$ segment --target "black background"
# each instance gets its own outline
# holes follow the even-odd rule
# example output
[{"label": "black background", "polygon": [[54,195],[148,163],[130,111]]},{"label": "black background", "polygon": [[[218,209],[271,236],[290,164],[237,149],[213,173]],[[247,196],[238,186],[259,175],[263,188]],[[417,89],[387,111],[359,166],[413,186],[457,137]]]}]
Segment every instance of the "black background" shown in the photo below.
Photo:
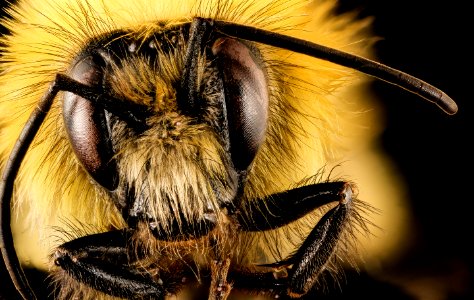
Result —
[{"label": "black background", "polygon": [[[374,82],[371,87],[382,103],[387,119],[387,126],[382,135],[380,142],[395,162],[407,182],[416,223],[415,231],[416,241],[392,272],[394,276],[416,281],[425,278],[437,278],[432,282],[433,296],[421,299],[471,299],[474,295],[472,291],[472,266],[470,257],[473,253],[472,240],[474,227],[471,221],[474,217],[470,204],[474,199],[471,189],[474,179],[471,172],[473,165],[471,140],[473,136],[472,129],[474,113],[472,107],[472,49],[470,44],[472,37],[472,10],[461,1],[443,2],[436,3],[428,0],[341,0],[341,11],[357,9],[361,16],[374,16],[374,33],[383,38],[375,46],[377,58],[382,62],[418,77],[440,88],[453,98],[459,105],[459,113],[453,116],[446,115],[434,105],[404,91],[383,82]],[[376,286],[373,282],[356,279],[354,283],[349,283],[344,295],[334,294],[345,298],[364,297],[371,298]],[[5,276],[0,273],[0,295],[5,289]],[[396,293],[377,295],[387,299],[397,299]],[[436,292],[440,285],[447,286],[442,292]]]}]

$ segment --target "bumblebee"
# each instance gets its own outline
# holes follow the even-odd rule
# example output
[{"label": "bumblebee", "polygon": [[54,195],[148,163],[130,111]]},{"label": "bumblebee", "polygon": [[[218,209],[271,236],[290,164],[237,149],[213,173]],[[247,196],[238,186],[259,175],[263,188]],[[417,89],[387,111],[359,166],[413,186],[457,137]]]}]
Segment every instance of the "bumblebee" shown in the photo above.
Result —
[{"label": "bumblebee", "polygon": [[[206,286],[208,299],[227,299],[235,290],[275,297],[299,298],[320,287],[324,272],[336,275],[341,259],[353,264],[357,232],[368,232],[370,206],[357,198],[356,183],[333,176],[328,161],[354,141],[343,133],[352,131],[354,115],[361,114],[361,107],[346,99],[359,93],[354,85],[361,71],[419,94],[451,114],[457,112],[456,104],[442,92],[417,78],[348,52],[365,54],[367,44],[355,42],[369,21],[333,15],[334,1],[261,1],[239,0],[183,1],[179,3],[140,0],[132,2],[84,0],[38,1],[24,0],[9,8],[4,24],[12,33],[2,38],[3,49],[0,80],[1,167],[4,173],[1,188],[1,248],[4,262],[19,293],[26,299],[36,298],[20,266],[25,263],[49,271],[57,299],[95,299],[99,298],[164,299],[190,287]],[[25,246],[14,249],[11,222],[17,242],[26,227],[29,243],[37,243],[40,250],[34,252]]]}]

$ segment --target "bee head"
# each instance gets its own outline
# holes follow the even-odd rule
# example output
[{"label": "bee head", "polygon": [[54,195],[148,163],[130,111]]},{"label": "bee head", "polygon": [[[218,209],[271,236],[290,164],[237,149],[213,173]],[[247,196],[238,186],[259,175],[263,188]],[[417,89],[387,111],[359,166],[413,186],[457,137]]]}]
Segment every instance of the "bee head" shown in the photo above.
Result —
[{"label": "bee head", "polygon": [[[150,224],[164,224],[163,231],[169,231],[166,224],[188,222],[236,205],[240,195],[245,176],[265,138],[268,115],[268,86],[258,50],[236,39],[220,36],[203,28],[193,28],[188,23],[170,28],[157,26],[137,32],[115,32],[89,43],[72,65],[69,75],[72,79],[97,90],[96,99],[105,93],[113,98],[112,104],[91,101],[75,93],[66,92],[63,101],[63,114],[69,139],[79,161],[97,183],[110,192],[117,206],[125,217],[132,220],[143,219]],[[131,121],[123,116],[138,115],[140,119]]]}]

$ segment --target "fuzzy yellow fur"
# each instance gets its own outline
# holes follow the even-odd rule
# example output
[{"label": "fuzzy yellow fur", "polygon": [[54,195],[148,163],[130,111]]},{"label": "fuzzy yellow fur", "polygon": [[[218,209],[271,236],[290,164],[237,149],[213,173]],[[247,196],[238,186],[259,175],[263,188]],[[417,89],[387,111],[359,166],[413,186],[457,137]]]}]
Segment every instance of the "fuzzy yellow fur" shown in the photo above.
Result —
[{"label": "fuzzy yellow fur", "polygon": [[[200,0],[172,1],[158,0],[112,1],[90,0],[24,0],[8,10],[14,19],[2,21],[13,33],[0,41],[6,45],[0,63],[0,161],[2,168],[29,115],[57,73],[66,73],[75,57],[91,38],[116,29],[128,28],[145,36],[157,29],[157,20],[167,20],[172,24],[189,21],[195,16],[226,20],[286,34],[366,57],[371,57],[370,48],[373,41],[367,29],[371,20],[355,20],[353,15],[333,15],[336,0],[299,1],[275,0]],[[245,194],[245,199],[253,199],[284,190],[316,174],[326,165],[328,171],[334,164],[343,163],[333,172],[357,183],[360,190],[360,198],[381,209],[384,219],[374,219],[376,225],[386,228],[385,218],[391,218],[401,223],[391,223],[383,234],[396,234],[382,241],[391,246],[398,241],[396,231],[391,229],[397,227],[403,232],[402,222],[406,216],[397,212],[400,194],[398,181],[390,176],[391,166],[377,150],[372,150],[371,141],[380,129],[381,119],[373,110],[375,104],[363,84],[368,78],[355,71],[317,59],[262,45],[258,45],[268,74],[270,98],[269,133],[253,164]],[[17,250],[23,263],[44,269],[49,267],[48,256],[58,244],[57,227],[65,231],[84,230],[83,234],[125,227],[124,221],[106,194],[92,182],[76,158],[69,144],[61,117],[61,93],[28,152],[17,179],[14,200],[14,227]],[[207,175],[212,174],[216,179],[225,181],[225,171],[218,161],[223,155],[213,136],[200,127],[184,127],[173,131],[185,140],[186,149],[172,144],[173,156],[168,156],[164,151],[166,139],[148,154],[152,136],[143,136],[137,141],[123,141],[123,152],[117,154],[120,168],[128,170],[123,180],[147,181],[147,185],[160,186],[153,190],[177,196],[211,198]],[[137,64],[125,66],[131,70],[117,76],[113,85],[128,99],[140,102],[140,88],[146,89],[147,84],[156,85],[159,99],[165,107],[172,105],[173,91],[167,90],[167,80],[179,75],[179,61],[163,60],[165,75],[150,81],[149,70]],[[158,221],[170,218],[180,209],[188,219],[204,211],[207,200],[197,200],[197,207],[180,200],[163,207],[158,192],[150,206]],[[140,161],[155,160],[159,166],[146,178],[141,178]],[[172,115],[154,121],[185,125],[186,121]],[[190,155],[196,153],[196,149],[205,149],[198,159],[204,162],[198,166]],[[291,243],[283,243],[288,249],[279,249],[284,255],[294,250]],[[388,210],[396,211],[394,216],[383,215]],[[374,252],[380,254],[382,248],[376,244]],[[135,80],[136,86],[126,83]],[[253,249],[264,247],[256,244]]]}]

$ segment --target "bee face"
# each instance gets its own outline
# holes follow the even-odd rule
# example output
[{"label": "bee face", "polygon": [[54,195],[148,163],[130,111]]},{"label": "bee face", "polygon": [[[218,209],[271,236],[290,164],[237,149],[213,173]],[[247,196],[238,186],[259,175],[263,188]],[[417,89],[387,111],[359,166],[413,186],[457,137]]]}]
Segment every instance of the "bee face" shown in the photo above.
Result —
[{"label": "bee face", "polygon": [[[232,290],[264,291],[271,296],[302,297],[316,288],[323,270],[333,269],[336,257],[348,255],[356,230],[367,231],[363,208],[369,207],[356,198],[355,185],[347,180],[326,179],[319,171],[347,142],[338,134],[349,129],[345,111],[350,105],[341,100],[344,93],[358,91],[350,83],[355,73],[338,66],[308,58],[290,51],[276,49],[273,35],[260,32],[268,41],[255,40],[242,25],[234,34],[227,20],[281,32],[289,25],[302,38],[311,39],[303,25],[308,18],[283,18],[288,15],[301,16],[301,8],[282,1],[261,4],[253,1],[216,1],[210,4],[188,1],[181,6],[139,1],[126,9],[138,14],[131,19],[115,1],[110,7],[100,1],[65,1],[56,4],[45,0],[47,11],[41,14],[33,2],[25,1],[21,13],[12,13],[16,19],[31,18],[30,25],[17,29],[12,25],[13,41],[5,40],[7,50],[2,62],[7,71],[0,76],[2,106],[14,110],[15,117],[1,116],[2,129],[17,136],[24,123],[35,123],[47,102],[51,107],[43,124],[34,131],[27,125],[25,131],[36,136],[19,170],[13,202],[24,210],[31,224],[39,226],[41,239],[48,240],[52,226],[65,236],[61,242],[46,246],[58,286],[58,298],[81,297],[162,298],[179,292],[189,278],[209,284],[210,297],[227,298]],[[341,17],[331,22],[326,16],[335,3],[323,1],[315,18],[321,25],[320,39],[354,48],[352,31],[363,28],[366,24]],[[11,150],[14,139],[3,136],[1,164],[8,171],[8,153],[23,159],[21,151]],[[291,49],[306,45],[280,36],[277,40]],[[41,107],[26,121],[25,107],[31,109],[39,102]],[[263,9],[262,15],[251,13]],[[44,256],[39,264],[44,268]]]},{"label": "bee face", "polygon": [[256,59],[259,55],[257,48],[250,48],[236,39],[219,37],[202,30],[197,41],[190,38],[190,23],[170,28],[146,28],[139,32],[117,32],[94,41],[76,59],[69,72],[72,79],[111,95],[120,103],[120,112],[137,115],[141,111],[146,112],[143,117],[131,120],[121,114],[117,116],[109,104],[93,103],[74,93],[66,92],[63,101],[64,124],[76,156],[89,174],[99,185],[110,191],[111,197],[126,219],[147,221],[154,227],[153,232],[170,231],[168,223],[196,222],[222,209],[236,207],[238,188],[264,140],[268,116],[268,88],[265,74]]}]

